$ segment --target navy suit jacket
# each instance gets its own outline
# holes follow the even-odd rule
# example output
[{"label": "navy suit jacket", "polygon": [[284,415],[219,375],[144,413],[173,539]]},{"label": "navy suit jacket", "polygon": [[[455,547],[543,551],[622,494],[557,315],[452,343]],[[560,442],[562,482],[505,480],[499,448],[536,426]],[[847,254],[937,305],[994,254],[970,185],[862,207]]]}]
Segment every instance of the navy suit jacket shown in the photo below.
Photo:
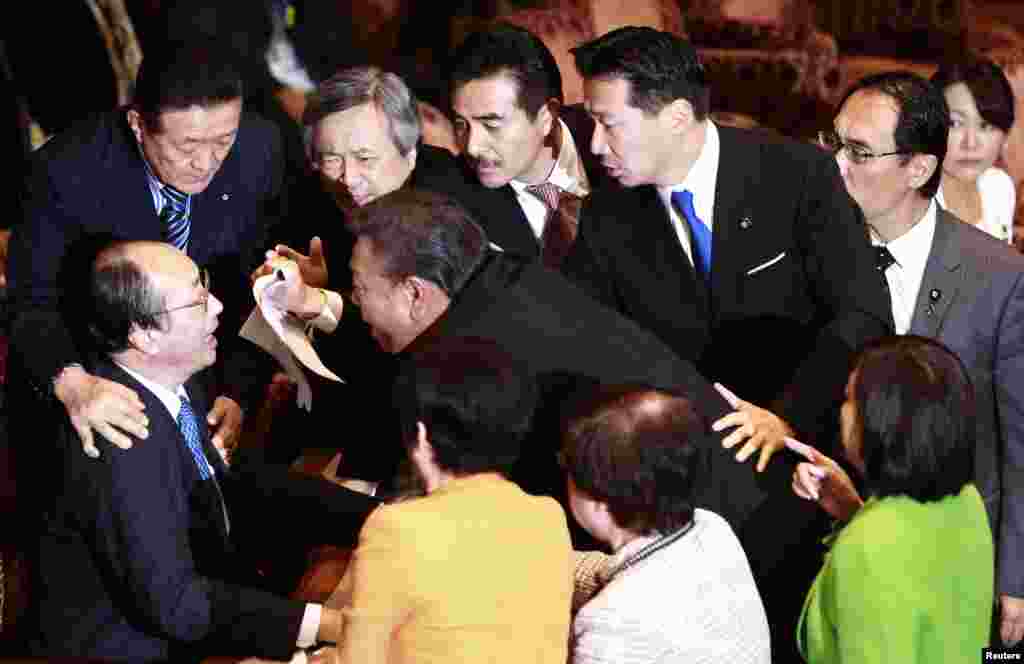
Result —
[{"label": "navy suit jacket", "polygon": [[654,186],[641,186],[594,193],[584,203],[577,240],[562,270],[600,300],[655,333],[680,356],[694,361],[704,375],[729,387],[743,399],[772,408],[803,436],[827,447],[832,442],[845,383],[855,352],[866,341],[893,331],[890,302],[877,271],[862,215],[846,192],[834,160],[818,148],[739,129],[719,126],[720,148],[713,227],[713,266],[709,289],[695,274]]},{"label": "navy suit jacket", "polygon": [[[8,267],[9,291],[12,298],[12,368],[40,392],[46,391],[48,381],[65,365],[81,361],[68,322],[77,319],[76,308],[82,300],[76,294],[97,240],[107,235],[126,240],[163,240],[163,229],[153,203],[141,154],[123,109],[91,117],[54,138],[34,155],[23,221],[12,234]],[[205,191],[193,197],[188,255],[200,266],[211,270],[214,291],[225,305],[218,334],[231,368],[224,371],[226,393],[245,404],[262,395],[265,378],[253,369],[260,366],[262,352],[236,336],[253,303],[247,275],[262,261],[268,217],[275,214],[283,172],[279,131],[259,116],[243,114],[234,146]]]},{"label": "navy suit jacket", "polygon": [[[63,481],[44,503],[33,593],[38,630],[32,644],[35,653],[48,656],[80,656],[138,661],[188,661],[210,654],[253,654],[286,659],[294,649],[305,605],[230,582],[238,573],[234,548],[228,535],[220,494],[211,479],[201,480],[195,461],[168,410],[158,398],[116,365],[103,361],[92,369],[98,375],[134,389],[144,402],[149,419],[149,437],[126,451],[101,443],[102,456],[96,461],[85,456],[66,416],[56,445],[44,446],[52,454],[47,466],[33,470],[39,475],[59,473]],[[231,488],[223,463],[209,441],[204,417],[198,417],[205,455],[214,466],[223,492],[229,495]],[[192,380],[185,386],[196,413],[205,413],[206,396],[198,381]]]},{"label": "navy suit jacket", "polygon": [[934,237],[911,322],[910,333],[938,339],[959,355],[971,377],[976,396],[978,433],[975,448],[975,476],[996,538],[998,571],[997,592],[1024,598],[1024,256],[940,208]]}]

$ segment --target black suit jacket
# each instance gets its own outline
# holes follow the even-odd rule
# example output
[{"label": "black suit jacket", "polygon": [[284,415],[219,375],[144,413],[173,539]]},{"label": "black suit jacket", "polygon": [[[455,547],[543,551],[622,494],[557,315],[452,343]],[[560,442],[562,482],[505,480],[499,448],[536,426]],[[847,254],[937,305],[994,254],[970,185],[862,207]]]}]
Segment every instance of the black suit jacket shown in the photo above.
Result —
[{"label": "black suit jacket", "polygon": [[[485,231],[489,240],[507,252],[530,257],[539,257],[540,245],[518,200],[517,194],[510,184],[492,190],[482,186],[471,166],[462,156],[459,161],[465,180],[471,184],[462,201]],[[590,150],[595,121],[578,104],[561,108],[560,117],[569,130],[584,169],[590,183],[591,192],[618,187],[608,176],[607,172]]]},{"label": "black suit jacket", "polygon": [[705,376],[731,388],[742,398],[774,409],[804,437],[826,446],[832,442],[838,408],[854,354],[863,342],[893,330],[888,296],[875,267],[865,223],[846,192],[833,159],[818,148],[747,131],[718,126],[721,147],[714,206],[712,275],[709,288],[696,278],[655,187],[646,186],[595,193],[584,203],[579,236],[564,266],[565,273],[605,303],[655,333],[681,356],[694,361]]},{"label": "black suit jacket", "polygon": [[[203,480],[174,419],[156,396],[117,366],[105,361],[92,368],[96,374],[134,389],[144,402],[149,419],[149,437],[125,451],[103,443],[98,461],[85,456],[65,416],[56,446],[44,446],[52,455],[48,464],[33,471],[39,475],[60,473],[62,491],[53,492],[44,506],[33,596],[39,625],[32,649],[39,655],[107,658],[131,661],[190,661],[206,654],[254,654],[286,659],[294,649],[305,605],[230,582],[238,575],[236,552],[228,535],[220,493],[211,479]],[[221,490],[228,495],[231,490],[225,467],[211,445],[205,425],[206,394],[195,379],[185,387],[197,414],[206,456],[215,467]]]},{"label": "black suit jacket", "polygon": [[[11,238],[8,272],[13,314],[11,335],[13,372],[25,371],[24,377],[41,393],[60,368],[81,359],[67,324],[79,317],[75,310],[82,300],[75,289],[82,286],[96,239],[106,235],[128,240],[163,240],[163,230],[153,203],[140,150],[128,126],[124,109],[92,117],[56,137],[34,155],[24,219]],[[211,269],[214,290],[225,305],[218,334],[230,368],[222,372],[231,378],[223,381],[225,392],[245,404],[261,396],[267,375],[257,371],[263,354],[236,335],[253,304],[247,275],[260,263],[265,246],[267,218],[275,214],[283,167],[279,131],[256,115],[243,114],[234,147],[205,191],[193,197],[189,255],[199,266]]]},{"label": "black suit jacket", "polygon": [[[681,359],[653,335],[595,301],[554,271],[526,258],[493,251],[440,318],[408,347],[406,353],[414,353],[441,337],[475,337],[493,340],[542,380],[542,405],[515,479],[531,490],[550,492],[552,478],[562,487],[565,483],[553,460],[559,446],[560,408],[580,386],[629,384],[649,386],[686,396],[709,421],[729,411],[728,405],[687,359]],[[731,452],[720,447],[723,434],[710,433],[707,439],[709,465],[698,480],[696,504],[721,514],[736,529],[756,568],[771,570],[794,542],[786,536],[789,525],[798,538],[813,518],[816,506],[795,497],[790,488],[792,464],[783,459],[758,475],[751,464],[736,463]]]}]

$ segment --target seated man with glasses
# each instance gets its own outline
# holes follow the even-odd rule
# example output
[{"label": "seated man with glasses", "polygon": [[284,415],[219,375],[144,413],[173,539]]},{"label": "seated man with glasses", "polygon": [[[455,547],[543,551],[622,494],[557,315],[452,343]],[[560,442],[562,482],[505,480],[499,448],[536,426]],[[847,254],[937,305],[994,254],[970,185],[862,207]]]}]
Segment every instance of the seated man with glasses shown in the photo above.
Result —
[{"label": "seated man with glasses", "polygon": [[[100,435],[104,453],[95,461],[84,455],[66,416],[42,467],[23,469],[37,478],[57,474],[57,491],[41,492],[32,600],[36,624],[29,641],[33,654],[49,657],[69,656],[132,661],[196,661],[208,655],[239,654],[287,659],[296,648],[338,638],[341,614],[316,605],[286,600],[254,587],[258,577],[242,559],[252,535],[281,537],[303,528],[323,533],[325,522],[336,532],[347,530],[350,541],[377,502],[321,481],[325,493],[295,500],[297,477],[273,493],[274,505],[261,505],[245,488],[249,479],[228,470],[211,441],[204,415],[209,397],[207,369],[217,360],[216,330],[223,305],[209,290],[209,275],[172,245],[152,242],[115,243],[100,251],[92,266],[83,323],[98,358],[87,367],[94,374],[139,394],[150,420],[148,440],[130,449],[118,449]],[[271,522],[280,514],[281,529]],[[336,507],[348,510],[349,521]]]}]

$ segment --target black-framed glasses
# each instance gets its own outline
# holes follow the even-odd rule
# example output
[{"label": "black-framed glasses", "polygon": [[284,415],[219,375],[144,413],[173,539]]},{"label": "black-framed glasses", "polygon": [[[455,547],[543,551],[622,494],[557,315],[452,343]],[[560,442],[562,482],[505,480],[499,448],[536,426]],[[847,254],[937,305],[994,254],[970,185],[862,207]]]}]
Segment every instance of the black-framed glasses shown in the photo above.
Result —
[{"label": "black-framed glasses", "polygon": [[211,292],[211,279],[208,270],[202,268],[199,274],[200,286],[203,288],[204,292],[200,299],[195,302],[154,312],[156,314],[163,314],[194,307],[202,307],[203,313],[206,313]]},{"label": "black-framed glasses", "polygon": [[889,156],[909,154],[906,150],[899,150],[883,153],[875,153],[863,146],[845,141],[835,131],[821,131],[818,136],[819,144],[825,149],[836,155],[844,149],[850,161],[855,164],[863,164],[871,160]]}]

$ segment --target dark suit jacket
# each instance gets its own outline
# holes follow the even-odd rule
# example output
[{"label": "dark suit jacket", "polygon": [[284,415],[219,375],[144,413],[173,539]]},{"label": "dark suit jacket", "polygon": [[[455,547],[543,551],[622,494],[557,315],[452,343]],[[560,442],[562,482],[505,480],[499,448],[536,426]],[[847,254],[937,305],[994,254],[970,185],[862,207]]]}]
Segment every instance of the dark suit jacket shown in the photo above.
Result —
[{"label": "dark suit jacket", "polygon": [[[516,479],[530,490],[550,492],[551,471],[560,487],[565,484],[553,460],[559,444],[559,409],[575,389],[593,384],[639,384],[686,395],[706,418],[715,419],[729,411],[726,403],[688,360],[680,359],[653,335],[598,303],[560,275],[526,258],[491,251],[484,263],[439,319],[413,342],[406,352],[414,353],[441,337],[477,337],[493,340],[542,380],[542,403]],[[709,466],[698,481],[696,504],[724,516],[737,531],[756,569],[772,570],[794,541],[787,536],[791,531],[798,540],[803,527],[813,516],[816,506],[795,497],[790,488],[793,465],[785,459],[771,465],[765,473],[756,474],[751,463],[739,464],[719,443],[724,434],[711,434],[708,438]]]},{"label": "dark suit jacket", "polygon": [[[138,661],[187,661],[203,654],[253,654],[286,659],[294,649],[305,605],[229,582],[238,575],[234,546],[228,537],[221,498],[211,479],[203,480],[177,426],[160,399],[117,366],[105,361],[93,368],[96,374],[134,389],[144,402],[149,419],[149,437],[125,451],[104,444],[98,461],[85,456],[65,416],[57,446],[43,446],[52,451],[51,464],[33,471],[39,475],[59,473],[63,479],[44,506],[33,595],[39,626],[32,650],[47,656],[81,656]],[[210,443],[202,415],[198,416],[204,449],[225,492],[231,491],[222,461]],[[206,394],[194,379],[186,387],[196,413],[206,412]]]},{"label": "dark suit jacket", "polygon": [[969,372],[976,392],[978,431],[975,452],[975,474],[997,542],[998,570],[997,592],[1024,598],[1024,257],[1000,242],[940,209],[934,236],[909,332],[938,339],[959,355]]},{"label": "dark suit jacket", "polygon": [[[507,252],[537,258],[540,253],[540,245],[518,200],[515,190],[508,184],[495,189],[483,187],[465,158],[459,158],[460,166],[465,178],[471,185],[463,202],[487,234],[489,240]],[[560,117],[568,128],[591,186],[591,192],[618,186],[608,177],[607,172],[590,150],[591,139],[594,131],[594,121],[578,104],[561,108]]]},{"label": "dark suit jacket", "polygon": [[[76,263],[88,260],[94,240],[105,233],[126,240],[162,240],[162,225],[155,211],[140,150],[126,122],[124,109],[92,117],[53,139],[34,155],[24,219],[11,239],[8,275],[13,303],[12,352],[36,389],[41,392],[61,367],[80,359],[66,321],[77,319],[75,289],[81,286],[89,267]],[[253,305],[247,274],[260,263],[265,245],[266,218],[274,212],[282,175],[280,133],[265,120],[250,114],[243,114],[235,144],[207,189],[193,198],[189,255],[198,265],[211,269],[215,292],[225,305],[218,334],[228,362],[235,361],[223,388],[244,405],[261,396],[266,376],[253,371],[262,355],[255,347],[236,338],[238,330]]]},{"label": "dark suit jacket", "polygon": [[562,270],[600,300],[656,334],[681,356],[694,361],[704,375],[733,389],[741,398],[772,408],[803,436],[827,447],[831,442],[844,387],[855,350],[865,341],[892,331],[889,298],[876,271],[865,224],[846,192],[833,159],[820,149],[742,130],[718,126],[721,147],[714,206],[713,238],[714,256],[710,289],[698,281],[654,186],[595,192],[583,205],[579,236]]}]

